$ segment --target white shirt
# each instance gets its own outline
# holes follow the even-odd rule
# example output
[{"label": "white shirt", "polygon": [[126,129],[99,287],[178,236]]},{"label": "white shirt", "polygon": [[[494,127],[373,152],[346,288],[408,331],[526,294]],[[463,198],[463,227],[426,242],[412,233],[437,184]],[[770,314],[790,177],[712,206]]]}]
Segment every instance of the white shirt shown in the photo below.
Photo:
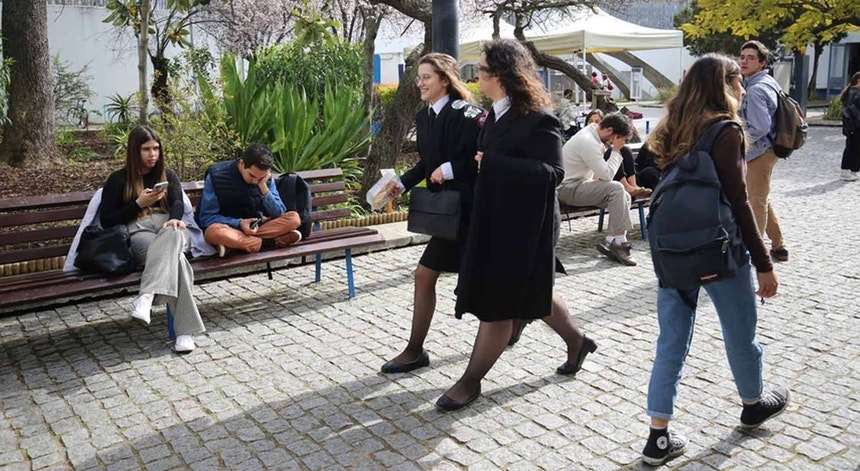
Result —
[{"label": "white shirt", "polygon": [[436,102],[431,105],[428,109],[428,115],[429,113],[429,108],[433,109],[437,117],[441,112],[444,107],[450,100],[450,96],[446,94]]},{"label": "white shirt", "polygon": [[617,151],[613,150],[609,159],[605,161],[603,157],[606,147],[598,134],[598,124],[592,123],[584,128],[567,141],[563,147],[563,165],[565,174],[562,184],[574,180],[592,180],[595,176],[602,181],[612,181],[622,162],[622,155]]},{"label": "white shirt", "polygon": [[496,123],[511,107],[510,99],[507,95],[499,100],[495,101],[492,106],[494,111]]}]

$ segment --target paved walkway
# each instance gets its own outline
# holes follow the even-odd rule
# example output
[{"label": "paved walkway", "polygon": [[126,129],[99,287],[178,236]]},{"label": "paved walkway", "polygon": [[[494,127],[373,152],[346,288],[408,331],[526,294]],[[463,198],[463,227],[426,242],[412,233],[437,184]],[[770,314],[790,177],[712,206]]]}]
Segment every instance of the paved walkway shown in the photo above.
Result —
[{"label": "paved walkway", "polygon": [[[656,335],[655,283],[645,243],[635,242],[638,267],[622,267],[596,254],[596,217],[574,220],[572,230],[563,229],[559,253],[570,274],[556,284],[578,319],[601,346],[576,378],[559,377],[553,371],[565,359],[560,342],[544,324],[531,324],[519,344],[507,351],[485,381],[483,397],[465,410],[443,415],[432,403],[464,370],[477,325],[475,318],[458,321],[452,317],[454,275],[441,278],[438,311],[427,344],[433,364],[412,374],[384,376],[377,369],[404,346],[410,327],[412,272],[423,249],[422,245],[359,256],[355,261],[359,297],[346,302],[342,260],[326,263],[322,284],[312,284],[312,265],[278,271],[273,282],[261,274],[202,284],[195,290],[208,330],[190,356],[172,354],[161,309],[148,329],[130,320],[128,296],[87,302],[0,319],[0,469],[251,469],[398,469],[640,469],[639,455],[647,434],[645,395]],[[794,393],[789,411],[750,434],[737,429],[739,409],[712,306],[703,299],[693,346],[679,394],[676,428],[691,438],[687,453],[670,464],[679,469],[859,470],[860,466],[860,323],[856,299],[860,283],[856,230],[860,225],[860,183],[836,181],[843,140],[837,128],[813,128],[806,148],[777,166],[773,193],[791,251],[791,262],[778,266],[782,293],[760,309],[760,338],[765,350],[766,382],[788,385]]]}]

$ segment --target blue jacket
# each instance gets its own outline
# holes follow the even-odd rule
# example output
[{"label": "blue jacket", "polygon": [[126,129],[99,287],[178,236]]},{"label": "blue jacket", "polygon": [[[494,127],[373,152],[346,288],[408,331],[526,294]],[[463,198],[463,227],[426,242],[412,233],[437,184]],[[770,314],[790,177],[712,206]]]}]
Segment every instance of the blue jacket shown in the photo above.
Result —
[{"label": "blue jacket", "polygon": [[765,69],[745,79],[743,83],[746,93],[740,107],[739,113],[744,122],[745,130],[750,144],[744,159],[748,162],[763,154],[772,147],[772,142],[776,135],[774,128],[773,118],[776,111],[778,102],[777,92],[768,83],[777,89],[781,88],[774,78],[769,75]]},{"label": "blue jacket", "polygon": [[201,200],[198,206],[198,223],[204,231],[211,225],[217,223],[225,224],[235,229],[239,229],[240,220],[257,217],[257,213],[261,210],[266,217],[277,217],[285,213],[286,209],[279,195],[273,177],[267,183],[269,190],[266,196],[261,195],[258,185],[245,183],[238,169],[238,159],[216,163],[207,170]]}]

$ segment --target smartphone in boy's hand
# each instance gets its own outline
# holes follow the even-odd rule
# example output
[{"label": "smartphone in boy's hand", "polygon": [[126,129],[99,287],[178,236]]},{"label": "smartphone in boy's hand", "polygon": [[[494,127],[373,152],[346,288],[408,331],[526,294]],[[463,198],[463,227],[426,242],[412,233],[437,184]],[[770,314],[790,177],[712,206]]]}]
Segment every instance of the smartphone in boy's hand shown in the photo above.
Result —
[{"label": "smartphone in boy's hand", "polygon": [[258,218],[249,225],[250,229],[253,230],[257,229],[263,222],[264,218],[263,214],[262,212],[258,212]]}]

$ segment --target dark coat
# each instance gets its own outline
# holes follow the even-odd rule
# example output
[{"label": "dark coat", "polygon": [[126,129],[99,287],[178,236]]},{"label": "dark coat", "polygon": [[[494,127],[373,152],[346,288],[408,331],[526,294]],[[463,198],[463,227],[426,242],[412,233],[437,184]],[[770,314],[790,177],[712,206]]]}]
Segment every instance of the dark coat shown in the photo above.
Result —
[{"label": "dark coat", "polygon": [[[466,105],[458,110],[451,107],[456,100],[452,97],[432,122],[427,108],[423,108],[416,113],[417,146],[420,159],[416,165],[401,176],[401,180],[407,192],[421,181],[426,179],[427,188],[434,191],[443,188],[460,192],[461,203],[460,234],[463,238],[467,232],[472,205],[475,180],[477,176],[477,165],[474,159],[477,151],[477,137],[479,129],[477,118],[480,113],[471,113],[471,117],[467,117],[465,111],[475,105]],[[429,182],[432,172],[445,162],[451,162],[454,179],[446,181],[442,185]]]},{"label": "dark coat", "polygon": [[563,178],[561,133],[557,118],[548,112],[538,111],[525,115],[511,108],[495,124],[488,118],[479,137],[479,149],[484,152],[476,184],[472,221],[458,284],[455,314],[472,313],[484,322],[512,319],[536,319],[550,315],[555,263],[555,241],[558,222],[557,213],[556,187]]}]

